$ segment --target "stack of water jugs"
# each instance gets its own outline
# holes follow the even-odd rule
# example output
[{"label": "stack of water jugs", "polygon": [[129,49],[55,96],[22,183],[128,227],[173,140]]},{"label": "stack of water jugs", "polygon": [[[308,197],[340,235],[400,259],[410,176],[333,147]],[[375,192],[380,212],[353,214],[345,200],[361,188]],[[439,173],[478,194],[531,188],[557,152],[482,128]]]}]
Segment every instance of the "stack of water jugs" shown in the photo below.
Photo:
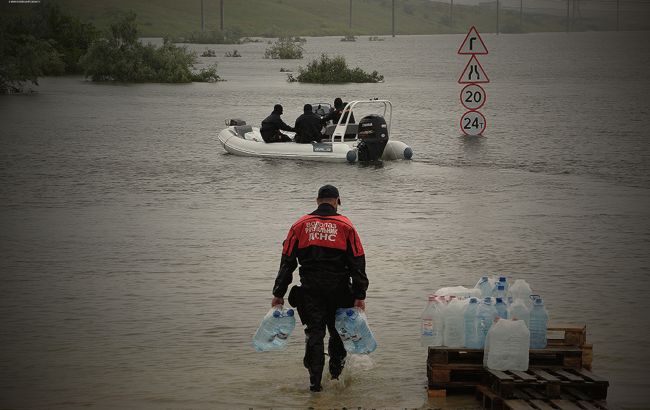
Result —
[{"label": "stack of water jugs", "polygon": [[526,281],[519,279],[510,284],[505,276],[492,277],[482,276],[473,289],[460,286],[440,288],[435,294],[429,295],[428,304],[421,316],[421,342],[423,346],[444,346],[452,348],[466,348],[485,349],[484,362],[487,367],[499,370],[526,370],[528,365],[528,348],[539,349],[546,347],[548,315],[541,297],[532,294],[532,290]]}]

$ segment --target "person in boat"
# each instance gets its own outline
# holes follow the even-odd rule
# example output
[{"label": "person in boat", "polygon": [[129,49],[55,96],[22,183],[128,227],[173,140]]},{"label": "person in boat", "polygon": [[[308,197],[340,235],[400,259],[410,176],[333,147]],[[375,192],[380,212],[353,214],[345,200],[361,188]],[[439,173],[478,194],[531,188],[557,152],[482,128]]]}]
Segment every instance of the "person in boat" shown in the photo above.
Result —
[{"label": "person in boat", "polygon": [[283,244],[280,267],[272,291],[272,306],[284,304],[284,296],[293,279],[293,273],[299,262],[300,286],[293,286],[289,294],[289,303],[297,308],[301,321],[305,326],[306,343],[303,364],[308,369],[310,380],[310,391],[322,391],[321,380],[325,362],[324,353],[324,341],[326,329],[329,333],[328,351],[329,355],[329,371],[332,379],[338,379],[344,367],[346,354],[341,338],[335,327],[335,309],[355,306],[365,311],[365,299],[369,282],[365,270],[365,254],[357,232],[349,218],[337,213],[337,209],[341,202],[338,189],[331,185],[324,185],[319,189],[317,199],[318,208],[313,212],[298,219],[291,227]]},{"label": "person in boat", "polygon": [[280,118],[283,113],[283,108],[281,104],[276,104],[271,114],[261,122],[260,133],[264,141],[268,143],[283,142],[290,142],[293,140],[287,135],[282,133],[281,130],[295,132],[295,129],[288,125]]},{"label": "person in boat", "polygon": [[297,143],[304,143],[319,142],[323,137],[321,131],[324,123],[318,115],[313,112],[313,108],[311,104],[305,104],[303,109],[304,113],[297,118],[295,124],[295,130],[296,134],[293,140]]},{"label": "person in boat", "polygon": [[341,98],[337,97],[334,101],[334,107],[330,111],[323,119],[326,122],[331,120],[333,124],[337,124],[342,115],[343,116],[342,123],[346,121],[348,115],[350,115],[350,119],[349,123],[355,123],[354,114],[350,111],[345,109],[346,103],[343,102]]}]

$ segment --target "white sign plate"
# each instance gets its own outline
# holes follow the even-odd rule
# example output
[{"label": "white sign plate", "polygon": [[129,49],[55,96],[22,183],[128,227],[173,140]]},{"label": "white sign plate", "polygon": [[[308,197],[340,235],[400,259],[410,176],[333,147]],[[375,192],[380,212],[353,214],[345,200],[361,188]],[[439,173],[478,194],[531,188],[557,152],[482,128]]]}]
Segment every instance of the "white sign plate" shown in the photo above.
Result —
[{"label": "white sign plate", "polygon": [[469,31],[465,39],[458,50],[458,54],[489,54],[486,46],[475,27],[473,25]]},{"label": "white sign plate", "polygon": [[471,110],[476,110],[480,108],[485,104],[486,98],[486,93],[484,89],[478,84],[467,84],[461,91],[460,96],[460,100],[462,104],[466,109]]},{"label": "white sign plate", "polygon": [[482,135],[485,130],[486,126],[486,121],[484,116],[478,111],[468,111],[461,117],[460,126],[463,133],[470,136],[475,136]]},{"label": "white sign plate", "polygon": [[479,83],[489,83],[490,81],[487,75],[475,55],[472,55],[464,70],[459,79],[458,82],[462,84]]}]

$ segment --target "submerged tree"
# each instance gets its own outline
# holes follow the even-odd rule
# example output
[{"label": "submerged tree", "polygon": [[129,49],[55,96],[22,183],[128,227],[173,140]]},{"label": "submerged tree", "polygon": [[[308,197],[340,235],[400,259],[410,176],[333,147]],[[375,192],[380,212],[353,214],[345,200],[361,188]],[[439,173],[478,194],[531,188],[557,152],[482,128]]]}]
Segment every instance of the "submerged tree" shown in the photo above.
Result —
[{"label": "submerged tree", "polygon": [[81,55],[85,53],[90,45],[97,37],[97,32],[91,24],[82,23],[79,19],[63,14],[58,6],[48,2],[34,7],[29,15],[23,16],[6,17],[0,21],[0,92],[19,92],[24,89],[25,83],[30,82],[37,85],[38,77],[46,75],[56,75],[82,72],[78,63]]},{"label": "submerged tree", "polygon": [[193,73],[192,69],[197,60],[196,53],[189,51],[184,47],[179,47],[173,44],[170,39],[165,39],[163,45],[159,47],[150,44],[144,45],[139,41],[135,13],[128,13],[119,21],[111,25],[107,37],[99,40],[93,44],[81,60],[85,75],[95,81],[148,82],[178,83],[196,81],[215,81],[219,79],[216,73],[216,65],[197,74]]}]

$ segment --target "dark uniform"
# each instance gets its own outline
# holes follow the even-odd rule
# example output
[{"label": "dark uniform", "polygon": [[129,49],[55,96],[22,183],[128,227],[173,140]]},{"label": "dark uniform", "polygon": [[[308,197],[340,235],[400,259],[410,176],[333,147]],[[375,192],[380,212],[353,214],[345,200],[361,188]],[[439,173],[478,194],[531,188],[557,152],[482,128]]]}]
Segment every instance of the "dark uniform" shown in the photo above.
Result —
[{"label": "dark uniform", "polygon": [[281,133],[280,130],[289,131],[293,132],[295,130],[284,122],[281,118],[283,111],[281,105],[276,105],[272,113],[266,118],[261,123],[260,133],[264,141],[268,143],[279,142],[288,142],[292,141],[291,138],[286,135]]},{"label": "dark uniform", "polygon": [[297,118],[295,124],[295,130],[296,134],[294,141],[298,143],[303,143],[318,142],[324,137],[321,133],[323,122],[319,116],[311,111],[310,112],[306,112]]},{"label": "dark uniform", "polygon": [[348,110],[344,110],[346,104],[342,102],[337,101],[335,99],[335,105],[325,117],[323,117],[323,121],[327,122],[331,120],[333,124],[337,125],[342,115],[343,117],[341,123],[344,124],[347,119],[347,116],[350,115],[350,119],[349,124],[355,123],[354,116],[352,112]]},{"label": "dark uniform", "polygon": [[319,391],[324,365],[324,340],[326,328],[329,332],[328,352],[330,357],[329,368],[332,378],[338,378],[343,368],[346,353],[339,335],[334,326],[336,308],[353,306],[355,299],[365,300],[368,281],[365,270],[365,254],[359,237],[351,221],[346,217],[337,213],[332,205],[322,202],[315,211],[301,218],[292,225],[284,242],[280,266],[273,290],[273,295],[279,298],[283,297],[292,281],[292,273],[300,262],[299,270],[301,286],[293,288],[289,296],[289,302],[297,308],[302,322],[305,326],[306,348],[303,364],[309,370],[311,390]]}]

